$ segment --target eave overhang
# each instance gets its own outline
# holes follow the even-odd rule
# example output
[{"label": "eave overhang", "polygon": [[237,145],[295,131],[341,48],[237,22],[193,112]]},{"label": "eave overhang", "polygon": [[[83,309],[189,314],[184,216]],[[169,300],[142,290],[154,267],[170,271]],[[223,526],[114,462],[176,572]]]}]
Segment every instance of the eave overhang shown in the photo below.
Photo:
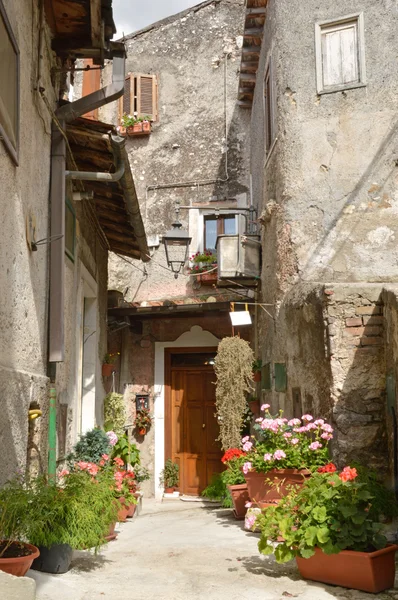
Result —
[{"label": "eave overhang", "polygon": [[267,0],[246,0],[246,9],[240,70],[238,94],[238,105],[244,108],[251,108],[253,102],[254,92],[263,36],[263,32],[266,16]]}]

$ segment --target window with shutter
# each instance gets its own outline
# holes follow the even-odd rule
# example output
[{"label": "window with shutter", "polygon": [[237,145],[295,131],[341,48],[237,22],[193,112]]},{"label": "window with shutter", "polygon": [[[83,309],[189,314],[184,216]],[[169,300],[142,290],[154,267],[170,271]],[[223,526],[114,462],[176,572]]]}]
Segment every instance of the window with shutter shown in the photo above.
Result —
[{"label": "window with shutter", "polygon": [[119,100],[119,121],[124,114],[129,114],[133,115],[135,112],[138,117],[148,116],[151,121],[158,121],[158,88],[156,75],[138,74],[129,74],[125,81],[125,88],[123,97]]},{"label": "window with shutter", "polygon": [[265,134],[265,150],[267,156],[270,151],[276,136],[276,120],[274,96],[271,61],[270,59],[267,67],[264,79],[264,112]]},{"label": "window with shutter", "polygon": [[18,164],[19,132],[19,52],[2,0],[0,0],[0,55],[1,59],[0,64],[0,138],[3,142],[8,152],[16,164]]},{"label": "window with shutter", "polygon": [[363,14],[346,17],[339,21],[316,24],[316,50],[317,72],[317,85],[318,93],[326,93],[365,85],[364,41]]}]

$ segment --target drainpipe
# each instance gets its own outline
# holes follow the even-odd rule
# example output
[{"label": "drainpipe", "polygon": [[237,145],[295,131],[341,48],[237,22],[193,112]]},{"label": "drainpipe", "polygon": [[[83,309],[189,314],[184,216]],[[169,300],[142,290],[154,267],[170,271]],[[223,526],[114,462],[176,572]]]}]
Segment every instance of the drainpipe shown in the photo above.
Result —
[{"label": "drainpipe", "polygon": [[[49,362],[63,362],[64,358],[64,260],[65,244],[64,235],[51,243],[50,258],[50,290],[49,313]],[[52,129],[50,206],[51,215],[50,222],[51,229],[50,234],[51,238],[65,233],[64,213],[66,148],[65,139],[53,122]],[[115,100],[123,95],[124,89],[125,56],[113,56],[112,83],[97,91],[74,102],[62,106],[57,109],[56,115],[63,129],[66,123],[72,121],[80,116]]]},{"label": "drainpipe", "polygon": [[49,397],[49,416],[48,439],[48,477],[50,482],[55,483],[56,475],[56,391],[55,387],[51,387]]}]

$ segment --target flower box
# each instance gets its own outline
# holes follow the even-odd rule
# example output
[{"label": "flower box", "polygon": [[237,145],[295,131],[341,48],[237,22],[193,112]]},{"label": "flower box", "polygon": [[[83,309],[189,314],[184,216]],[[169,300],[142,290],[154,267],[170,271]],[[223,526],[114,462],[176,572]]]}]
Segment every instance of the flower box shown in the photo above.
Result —
[{"label": "flower box", "polygon": [[118,126],[117,129],[118,134],[122,137],[126,137],[127,135],[127,128],[123,126]]},{"label": "flower box", "polygon": [[[203,285],[212,285],[216,283],[217,283],[217,270],[216,270],[206,273],[201,273],[197,275],[197,281],[198,281]],[[214,265],[210,266],[209,264],[209,271],[211,269],[210,268],[214,268]]]},{"label": "flower box", "polygon": [[288,469],[282,469],[278,470],[274,469],[266,473],[253,471],[244,474],[247,484],[250,501],[258,503],[273,503],[279,500],[289,492],[290,485],[301,486],[310,474],[308,470]]},{"label": "flower box", "polygon": [[142,122],[138,122],[133,125],[127,127],[127,132],[128,136],[132,137],[148,135],[151,133],[151,125],[149,121],[144,121]]},{"label": "flower box", "polygon": [[375,593],[394,587],[395,571],[395,553],[398,548],[398,545],[390,545],[385,548],[372,552],[362,552],[347,550],[342,551],[337,554],[326,555],[320,548],[315,548],[315,554],[309,558],[296,557],[297,566],[303,578],[324,583]]}]

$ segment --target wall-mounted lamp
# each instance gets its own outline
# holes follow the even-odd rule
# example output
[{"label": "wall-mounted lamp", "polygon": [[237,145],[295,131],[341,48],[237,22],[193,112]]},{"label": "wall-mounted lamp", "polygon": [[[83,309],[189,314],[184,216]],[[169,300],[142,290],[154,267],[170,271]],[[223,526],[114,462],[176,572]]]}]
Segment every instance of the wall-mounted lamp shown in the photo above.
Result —
[{"label": "wall-mounted lamp", "polygon": [[172,229],[170,230],[163,236],[162,241],[164,243],[167,263],[168,265],[174,273],[174,277],[177,279],[179,274],[186,263],[188,259],[189,248],[192,238],[190,237],[188,232],[182,229],[182,224],[179,220],[179,212],[180,208],[178,203],[176,203],[176,220],[172,224]]},{"label": "wall-mounted lamp", "polygon": [[149,410],[149,394],[145,393],[140,393],[142,394],[136,394],[136,399],[135,397],[136,403],[136,409],[137,411],[144,410],[144,409]]}]

